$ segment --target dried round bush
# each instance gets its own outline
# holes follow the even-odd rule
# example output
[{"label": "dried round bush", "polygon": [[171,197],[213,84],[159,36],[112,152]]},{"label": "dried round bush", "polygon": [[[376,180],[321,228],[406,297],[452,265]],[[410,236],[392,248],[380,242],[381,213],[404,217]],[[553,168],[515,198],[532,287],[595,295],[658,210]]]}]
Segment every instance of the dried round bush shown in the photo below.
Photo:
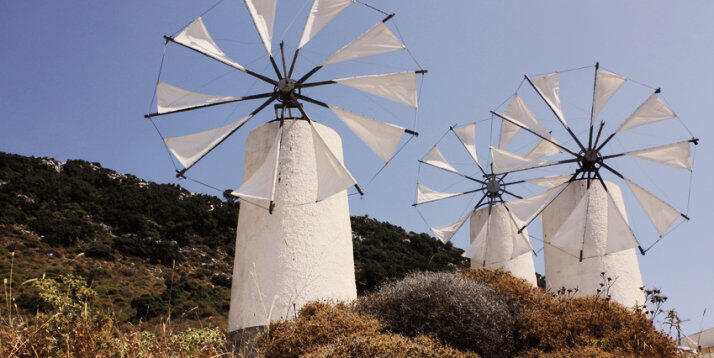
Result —
[{"label": "dried round bush", "polygon": [[515,342],[513,332],[513,313],[503,298],[485,285],[457,273],[440,273],[427,272],[412,274],[400,281],[384,285],[376,292],[358,299],[353,307],[356,312],[370,314],[381,320],[389,331],[413,337],[423,335],[436,337],[446,344],[461,350],[469,350],[488,357],[510,357],[515,351]]}]

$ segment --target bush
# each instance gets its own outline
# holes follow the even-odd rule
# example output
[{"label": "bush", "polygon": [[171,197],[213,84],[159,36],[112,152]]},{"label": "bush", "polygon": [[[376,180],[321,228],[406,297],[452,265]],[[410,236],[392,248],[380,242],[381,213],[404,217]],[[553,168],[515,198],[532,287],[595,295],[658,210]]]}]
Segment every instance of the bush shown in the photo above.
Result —
[{"label": "bush", "polygon": [[[462,272],[464,276],[471,277],[490,287],[501,295],[506,297],[512,307],[521,307],[516,316],[514,328],[519,351],[528,352],[525,356],[571,357],[582,356],[594,357],[625,356],[631,355],[653,357],[675,357],[675,344],[668,336],[654,327],[651,319],[641,312],[628,309],[621,305],[605,298],[589,297],[572,298],[550,294],[527,283],[501,270],[476,269]],[[582,352],[594,352],[589,356]]]},{"label": "bush", "polygon": [[412,337],[423,335],[432,335],[445,343],[462,350],[471,350],[481,355],[491,357],[508,357],[514,353],[515,342],[513,334],[514,317],[505,300],[489,288],[475,280],[453,273],[415,273],[400,281],[382,286],[377,292],[361,298],[356,302],[355,311],[373,315],[382,321],[390,331]]},{"label": "bush", "polygon": [[115,257],[113,248],[103,243],[95,243],[87,248],[85,251],[85,256],[89,257],[109,261],[114,261]]},{"label": "bush", "polygon": [[372,337],[366,337],[360,336],[341,339],[333,343],[321,347],[315,351],[302,356],[306,358],[354,357],[379,357],[402,358],[422,357],[429,358],[475,358],[479,356],[474,353],[465,353],[444,345],[437,340],[423,336],[412,338],[408,338],[400,335],[392,334],[380,334]]},{"label": "bush", "polygon": [[314,302],[306,305],[300,309],[297,319],[293,321],[272,322],[269,330],[255,338],[260,356],[273,357],[298,357],[314,351],[321,346],[329,344],[341,338],[352,339],[356,337],[373,337],[377,335],[382,327],[381,323],[372,317],[351,313],[343,303],[335,306],[322,302]]}]

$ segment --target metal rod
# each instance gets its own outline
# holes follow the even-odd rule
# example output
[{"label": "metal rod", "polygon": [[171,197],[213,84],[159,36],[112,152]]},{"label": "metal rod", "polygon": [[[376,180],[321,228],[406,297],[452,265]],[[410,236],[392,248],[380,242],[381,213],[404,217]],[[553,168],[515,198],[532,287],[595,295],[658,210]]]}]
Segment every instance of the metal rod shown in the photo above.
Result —
[{"label": "metal rod", "polygon": [[381,21],[384,23],[385,23],[395,16],[395,14],[393,13],[391,14],[390,14],[385,18]]},{"label": "metal rod", "polygon": [[508,171],[508,173],[512,173],[522,171],[547,167],[563,164],[571,163],[579,161],[579,158],[574,158],[572,159],[563,160],[556,162],[554,162],[543,165],[514,170]]},{"label": "metal rod", "polygon": [[306,83],[302,84],[302,83],[296,85],[297,88],[307,88],[312,87],[325,85],[329,84],[333,84],[337,83],[337,82],[333,80],[330,80],[326,81],[322,81],[318,82]]},{"label": "metal rod", "polygon": [[483,201],[485,198],[486,200],[487,195],[485,193],[482,197],[477,203],[474,208],[474,211],[477,210]]},{"label": "metal rod", "polygon": [[479,183],[483,185],[487,185],[487,183],[481,180],[476,179],[458,172],[453,171],[442,168],[421,160],[418,160],[418,162],[432,166],[454,174],[458,175],[462,177]]},{"label": "metal rod", "polygon": [[595,147],[597,147],[602,131],[604,127],[605,122],[601,120],[600,125],[600,126],[598,130],[596,138],[594,142],[595,143],[590,146],[591,149]]},{"label": "metal rod", "polygon": [[511,192],[507,190],[503,189],[505,191],[503,192],[519,199],[523,199],[524,198]]},{"label": "metal rod", "polygon": [[[456,133],[454,130],[453,126],[450,126],[449,129],[457,138],[464,148],[464,149],[468,149],[466,147],[466,145]],[[473,159],[484,176],[487,175],[487,174],[478,161],[474,158],[473,157],[469,151],[469,156]]]},{"label": "metal rod", "polygon": [[434,202],[440,200],[448,199],[457,197],[477,192],[486,189],[485,187],[481,187],[483,188],[468,191],[452,196],[444,198],[433,200],[428,201],[420,203],[415,203],[410,206],[414,206],[413,207],[420,205]]},{"label": "metal rod", "polygon": [[[600,162],[601,166],[608,170],[623,180],[626,179],[623,175],[608,165],[603,162]],[[597,175],[599,176],[599,171]]]},{"label": "metal rod", "polygon": [[310,71],[298,80],[296,83],[301,84],[315,73],[320,70],[323,66],[321,65],[319,65],[315,67]]},{"label": "metal rod", "polygon": [[503,185],[511,185],[518,184],[526,182],[526,180],[518,180],[520,181],[516,181],[502,184]]},{"label": "metal rod", "polygon": [[297,58],[300,51],[300,48],[297,48],[294,54],[291,64],[289,72],[287,77],[291,79],[295,68]]},{"label": "metal rod", "polygon": [[577,137],[572,131],[569,127],[564,121],[557,113],[555,109],[551,105],[545,98],[531,80],[526,74],[525,78],[542,99],[548,106],[556,117],[557,117],[559,121],[567,131],[570,135],[576,142],[582,151],[584,152],[586,151],[583,145]]},{"label": "metal rod", "polygon": [[230,103],[247,100],[270,97],[274,93],[265,93],[261,94],[243,97],[241,97],[230,100],[208,104],[186,108],[177,110],[159,113],[152,113],[144,115],[144,118],[149,118],[176,113],[194,110],[209,107]]},{"label": "metal rod", "polygon": [[415,131],[408,129],[404,129],[404,132],[411,135],[415,136],[419,136],[419,133]]},{"label": "metal rod", "polygon": [[272,102],[278,97],[273,96],[270,98],[249,114],[248,118],[241,124],[235,128],[231,130],[228,134],[204,153],[195,161],[190,165],[182,170],[178,171],[176,177],[183,177],[185,172],[192,167],[202,159],[209,153],[223,142],[239,129],[246,123],[251,119],[258,113]]},{"label": "metal rod", "polygon": [[556,146],[560,148],[574,156],[579,157],[579,155],[571,150],[556,142],[538,133],[523,125],[518,122],[507,117],[492,110],[490,113],[497,116],[502,119],[507,121],[537,136],[542,139],[547,141]]},{"label": "metal rod", "polygon": [[325,103],[311,98],[300,94],[297,94],[296,97],[300,99],[302,99],[308,102],[321,106],[325,108],[330,108],[328,107],[330,106]]},{"label": "metal rod", "polygon": [[600,151],[616,134],[618,132],[614,132],[608,136],[603,143],[598,146],[596,150],[596,151]]},{"label": "metal rod", "polygon": [[287,71],[285,58],[284,47],[284,43],[285,42],[281,41],[280,46],[281,56],[283,73],[287,75],[284,76],[289,77],[287,74],[288,73]]},{"label": "metal rod", "polygon": [[275,72],[278,78],[282,78],[283,77],[277,64],[273,57],[274,56],[269,56],[270,61]]},{"label": "metal rod", "polygon": [[213,59],[231,67],[239,70],[264,81],[277,86],[278,82],[274,80],[260,74],[254,72],[248,69],[241,66],[239,67],[224,60],[210,55],[185,45],[176,41],[172,38],[168,36],[164,36],[164,40],[170,41],[191,50]]},{"label": "metal rod", "polygon": [[597,75],[599,67],[599,62],[596,62],[595,67],[595,72],[593,90],[593,98],[591,106],[590,126],[589,131],[589,140],[588,149],[592,149],[593,141],[593,134],[594,108],[596,91],[597,83]]}]

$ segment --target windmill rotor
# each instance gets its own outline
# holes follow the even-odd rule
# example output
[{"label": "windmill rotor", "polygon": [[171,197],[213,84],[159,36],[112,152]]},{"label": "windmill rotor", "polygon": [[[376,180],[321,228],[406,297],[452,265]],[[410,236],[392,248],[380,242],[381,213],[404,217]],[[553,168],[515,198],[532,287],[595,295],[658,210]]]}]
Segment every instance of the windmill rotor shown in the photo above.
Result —
[{"label": "windmill rotor", "polygon": [[[699,140],[688,131],[692,138],[668,144],[610,154],[604,151],[613,138],[620,133],[633,128],[669,119],[678,118],[661,97],[661,91],[659,87],[613,131],[606,135],[604,131],[606,120],[596,124],[596,119],[608,102],[628,79],[600,68],[599,64],[595,64],[593,94],[587,128],[584,136],[577,136],[564,114],[559,93],[559,71],[537,77],[523,76],[525,80],[544,103],[575,146],[565,145],[542,126],[517,92],[505,110],[490,112],[502,120],[501,141],[498,147],[490,147],[496,173],[530,172],[542,168],[569,165],[575,169],[560,177],[558,186],[547,186],[549,190],[538,196],[540,201],[535,201],[531,198],[504,204],[511,209],[515,206],[520,230],[525,228],[565,191],[568,186],[580,180],[585,180],[588,191],[595,182],[608,193],[609,200],[614,200],[607,181],[603,177],[605,173],[625,182],[655,227],[661,239],[670,230],[678,217],[689,220],[688,216],[636,184],[614,163],[614,159],[628,156],[649,161],[692,172],[691,144],[697,145]],[[549,156],[537,157],[522,156],[503,149],[517,133],[522,130],[560,151],[565,158],[557,160],[543,160]],[[611,220],[623,223],[622,231],[632,238],[625,246],[637,247],[643,256],[651,246],[645,249],[636,238],[622,212],[618,210],[612,214],[619,217]],[[586,224],[586,228],[573,228],[569,233],[584,237],[589,229]],[[580,261],[582,261],[585,242],[585,237],[580,244]],[[586,210],[588,198],[582,198],[585,204],[577,206],[578,210]],[[561,242],[564,248],[572,249],[574,244]]]},{"label": "windmill rotor", "polygon": [[[475,135],[476,123],[457,127],[451,126],[448,132],[452,133],[458,146],[466,150],[479,175],[467,175],[458,170],[447,161],[440,148],[445,136],[440,139],[424,157],[419,160],[420,166],[429,166],[437,169],[435,173],[444,173],[461,177],[469,189],[459,192],[444,193],[433,190],[421,183],[421,177],[417,181],[417,197],[414,205],[426,222],[423,214],[419,210],[420,206],[444,200],[472,195],[472,203],[463,215],[454,222],[430,228],[436,237],[444,243],[449,242],[460,228],[470,219],[471,233],[471,243],[462,255],[471,259],[473,267],[502,267],[511,270],[515,275],[534,282],[535,274],[531,256],[523,256],[533,251],[526,232],[519,232],[517,224],[504,204],[509,200],[524,198],[512,187],[526,182],[525,180],[509,180],[508,173],[494,173],[490,165],[482,166],[477,156]],[[508,266],[507,262],[514,262],[520,259],[518,264]]]},{"label": "windmill rotor", "polygon": [[[153,122],[158,117],[239,102],[261,100],[261,104],[243,118],[218,128],[177,137],[166,138],[159,132],[169,153],[184,167],[176,169],[176,178],[188,178],[185,173],[265,109],[272,104],[280,127],[275,140],[276,150],[267,159],[272,167],[259,171],[262,178],[244,178],[244,183],[232,193],[242,199],[256,199],[269,201],[269,212],[274,208],[275,183],[278,179],[278,165],[283,123],[287,120],[306,120],[313,128],[313,141],[325,143],[318,130],[314,130],[313,120],[307,113],[305,103],[329,109],[387,165],[396,154],[403,137],[419,135],[415,130],[384,122],[336,107],[321,99],[314,98],[309,92],[312,88],[338,84],[418,109],[417,75],[423,75],[427,72],[415,61],[419,69],[405,72],[370,75],[309,82],[323,67],[364,57],[408,49],[386,24],[395,16],[363,3],[352,0],[313,0],[300,40],[291,57],[286,56],[284,41],[279,43],[279,53],[273,51],[273,26],[276,21],[276,0],[243,0],[268,57],[273,74],[264,74],[254,71],[234,60],[221,50],[208,31],[203,19],[204,13],[174,35],[164,37],[166,46],[177,45],[241,72],[272,88],[268,91],[256,91],[244,96],[224,96],[193,92],[162,82],[160,72],[155,94],[156,111],[143,116]],[[361,35],[340,49],[320,64],[300,76],[296,72],[301,49],[321,30],[354,2],[388,15]],[[331,185],[329,189],[319,190],[315,202],[354,186],[359,194],[364,192],[347,168],[326,145],[317,145],[327,153],[318,156],[328,162],[322,166],[328,168],[333,172],[325,174],[325,179],[336,177],[341,178],[340,185]],[[272,186],[259,184],[271,181]]]}]

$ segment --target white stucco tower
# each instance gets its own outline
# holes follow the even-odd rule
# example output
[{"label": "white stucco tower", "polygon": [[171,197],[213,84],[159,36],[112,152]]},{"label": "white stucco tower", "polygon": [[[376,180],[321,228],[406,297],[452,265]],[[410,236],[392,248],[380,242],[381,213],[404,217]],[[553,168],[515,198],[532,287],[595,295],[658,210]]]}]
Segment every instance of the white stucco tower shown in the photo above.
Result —
[{"label": "white stucco tower", "polygon": [[568,250],[548,244],[565,221],[575,209],[579,202],[587,193],[587,180],[581,179],[570,184],[542,213],[544,245],[546,287],[551,290],[557,290],[561,288],[579,288],[577,295],[582,296],[595,294],[602,280],[600,276],[601,272],[612,278],[614,282],[609,292],[613,300],[627,307],[632,307],[636,304],[642,305],[644,301],[644,294],[640,289],[643,284],[635,248],[604,255],[608,237],[608,205],[613,202],[627,219],[622,193],[617,185],[606,181],[607,187],[614,201],[608,200],[608,194],[598,181],[591,181],[590,196],[584,225],[589,228],[584,241],[583,251],[598,254],[585,256],[580,263],[579,252],[567,252]]},{"label": "white stucco tower", "polygon": [[[250,204],[251,200],[241,202],[238,224],[228,327],[229,332],[265,326],[272,320],[293,318],[307,301],[322,299],[351,300],[356,298],[356,292],[350,219],[346,190],[319,202],[315,202],[317,187],[317,171],[311,126],[306,120],[285,119],[278,167],[279,173],[275,191],[275,209],[271,215],[266,208],[269,203]],[[260,126],[250,133],[247,140],[243,178],[248,178],[261,165],[275,139],[280,122],[275,121]],[[340,137],[335,131],[318,123],[313,124],[338,159],[342,161],[342,145]]]},{"label": "white stucco tower", "polygon": [[501,203],[490,207],[486,206],[474,211],[470,219],[471,243],[475,241],[480,232],[489,219],[489,209],[490,211],[490,222],[488,232],[485,236],[485,263],[481,260],[471,260],[471,268],[478,268],[484,267],[494,269],[503,269],[515,276],[523,279],[534,285],[537,284],[532,254],[530,250],[512,259],[513,252],[518,250],[518,240],[528,240],[528,233],[525,228],[521,234],[517,234],[517,229],[508,212]]}]

